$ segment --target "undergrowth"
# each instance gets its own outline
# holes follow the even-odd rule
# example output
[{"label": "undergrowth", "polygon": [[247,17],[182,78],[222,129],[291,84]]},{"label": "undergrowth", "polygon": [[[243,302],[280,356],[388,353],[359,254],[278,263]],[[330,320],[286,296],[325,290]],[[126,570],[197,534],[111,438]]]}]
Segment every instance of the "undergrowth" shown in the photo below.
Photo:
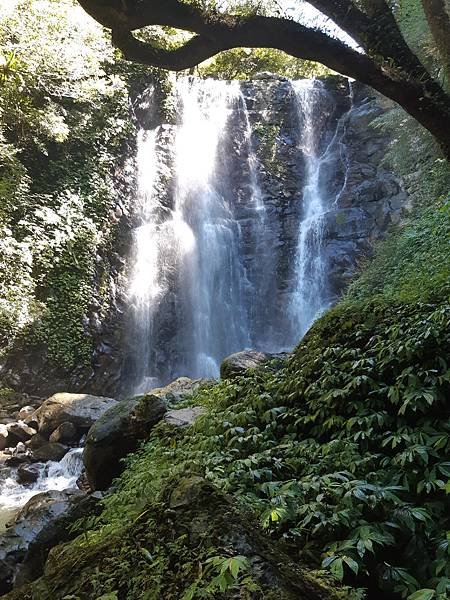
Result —
[{"label": "undergrowth", "polygon": [[175,431],[162,424],[155,429],[147,445],[129,460],[128,468],[117,482],[114,493],[105,499],[105,511],[90,538],[94,544],[122,529],[149,506],[149,499],[157,499],[168,479],[198,473],[237,499],[243,509],[250,509],[271,538],[282,541],[291,558],[330,570],[334,577],[356,587],[369,589],[377,597],[406,597],[416,600],[445,599],[450,588],[450,507],[448,499],[450,471],[450,425],[448,420],[450,321],[448,270],[448,206],[442,202],[438,208],[420,209],[401,232],[393,232],[364,274],[355,282],[345,300],[318,320],[281,371],[259,370],[244,378],[223,382],[194,396],[191,403],[204,405],[207,411],[188,432]]}]

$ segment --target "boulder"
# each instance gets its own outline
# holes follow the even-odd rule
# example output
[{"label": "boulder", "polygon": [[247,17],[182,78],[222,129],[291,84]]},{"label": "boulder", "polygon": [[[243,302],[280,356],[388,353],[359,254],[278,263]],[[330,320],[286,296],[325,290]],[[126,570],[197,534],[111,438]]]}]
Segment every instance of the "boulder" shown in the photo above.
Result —
[{"label": "boulder", "polygon": [[33,450],[35,450],[47,444],[48,444],[48,440],[43,436],[41,434],[37,433],[27,442],[28,447]]},{"label": "boulder", "polygon": [[15,445],[19,442],[24,442],[29,440],[32,436],[36,434],[36,430],[32,428],[28,425],[23,422],[15,422],[7,425],[8,434],[8,445]]},{"label": "boulder", "polygon": [[164,421],[169,425],[175,427],[179,427],[183,428],[192,425],[199,416],[204,413],[204,407],[190,407],[182,409],[168,411],[164,416]]},{"label": "boulder", "polygon": [[37,419],[35,416],[34,412],[30,415],[26,416],[23,420],[23,422],[27,424],[30,427],[36,430],[37,431],[39,427],[39,424]]},{"label": "boulder", "polygon": [[193,379],[186,377],[180,377],[162,388],[155,388],[150,390],[149,393],[159,397],[168,405],[174,405],[186,399],[199,390],[210,387],[217,384],[217,381],[212,379]]},{"label": "boulder", "polygon": [[5,465],[9,467],[17,467],[22,464],[25,463],[29,463],[31,462],[31,458],[29,454],[27,453],[16,453],[18,454],[14,454],[5,460]]},{"label": "boulder", "polygon": [[274,355],[261,352],[249,349],[232,354],[224,359],[221,364],[220,373],[222,379],[232,379],[245,374],[249,369],[253,369],[261,366],[273,360]]},{"label": "boulder", "polygon": [[8,430],[6,425],[4,424],[0,424],[0,451],[3,451],[6,447],[7,449]]},{"label": "boulder", "polygon": [[[168,599],[186,597],[192,581],[193,565],[205,562],[205,547],[218,556],[232,557],[239,556],[245,557],[245,568],[240,574],[249,579],[257,591],[242,595],[235,585],[225,591],[208,594],[208,598],[233,599],[246,597],[282,600],[335,600],[348,594],[334,588],[332,582],[304,571],[301,565],[286,554],[282,546],[263,531],[248,512],[242,512],[232,498],[225,495],[211,484],[199,477],[192,476],[178,481],[170,480],[156,503],[149,502],[137,521],[131,526],[125,525],[118,538],[110,537],[96,544],[86,544],[82,547],[76,543],[56,546],[49,553],[42,578],[25,588],[16,590],[8,596],[8,600],[23,600],[27,598],[38,600],[53,600],[65,598],[95,599],[110,597],[109,590],[124,589],[124,575],[123,558],[136,552],[137,534],[147,535],[149,552],[163,550],[166,560],[159,563],[160,571],[158,581],[149,578],[142,597]],[[143,562],[131,561],[125,567],[130,578],[149,569]],[[86,582],[95,581],[101,567],[103,587],[100,592],[92,594],[86,593]],[[128,597],[126,590],[121,598]],[[151,560],[146,552],[146,559]],[[138,592],[131,597],[138,597]]]},{"label": "boulder", "polygon": [[22,407],[19,412],[18,415],[19,420],[24,420],[35,412],[35,408],[32,406],[29,405]]},{"label": "boulder", "polygon": [[34,416],[37,420],[39,425],[39,433],[48,436],[60,425],[65,422],[69,422],[76,426],[79,430],[87,430],[109,409],[118,402],[111,398],[83,394],[57,393],[49,398],[35,411]]},{"label": "boulder", "polygon": [[51,442],[71,443],[76,441],[79,438],[76,426],[72,423],[67,421],[59,425],[55,431],[50,435],[49,440]]},{"label": "boulder", "polygon": [[39,467],[35,465],[28,464],[22,463],[17,470],[17,482],[23,485],[35,483],[39,477],[40,471]]},{"label": "boulder", "polygon": [[102,415],[89,431],[83,453],[83,459],[89,484],[92,489],[103,490],[109,486],[114,478],[118,476],[122,470],[121,459],[137,448],[139,441],[147,438],[153,426],[162,419],[166,411],[166,403],[158,396],[151,393],[145,395],[119,402]]},{"label": "boulder", "polygon": [[97,499],[86,495],[82,491],[70,492],[50,491],[34,495],[17,515],[12,525],[5,533],[0,536],[0,595],[6,593],[14,586],[19,586],[27,582],[32,581],[41,575],[48,552],[54,546],[77,535],[71,533],[68,525],[77,519],[96,511]]},{"label": "boulder", "polygon": [[62,444],[58,443],[48,443],[44,445],[34,450],[33,449],[32,457],[34,462],[60,461],[65,455],[68,451],[68,448]]}]

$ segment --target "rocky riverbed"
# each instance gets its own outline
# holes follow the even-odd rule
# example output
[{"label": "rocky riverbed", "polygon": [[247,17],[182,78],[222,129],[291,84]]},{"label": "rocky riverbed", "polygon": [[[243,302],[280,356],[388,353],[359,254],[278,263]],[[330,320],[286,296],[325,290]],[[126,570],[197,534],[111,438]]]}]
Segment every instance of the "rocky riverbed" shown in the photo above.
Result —
[{"label": "rocky riverbed", "polygon": [[[75,536],[69,527],[72,522],[97,510],[101,496],[123,469],[122,459],[137,448],[140,442],[147,439],[153,427],[162,420],[169,427],[189,427],[203,412],[203,408],[188,402],[188,406],[182,403],[190,399],[198,390],[217,384],[215,380],[179,378],[164,387],[151,389],[139,396],[120,401],[111,398],[82,394],[58,393],[39,403],[9,406],[11,416],[5,417],[0,425],[1,462],[0,471],[0,594],[33,580],[41,575],[50,548]],[[235,378],[247,370],[260,367],[275,369],[287,356],[275,356],[249,350],[226,357],[222,366],[222,378]]]}]

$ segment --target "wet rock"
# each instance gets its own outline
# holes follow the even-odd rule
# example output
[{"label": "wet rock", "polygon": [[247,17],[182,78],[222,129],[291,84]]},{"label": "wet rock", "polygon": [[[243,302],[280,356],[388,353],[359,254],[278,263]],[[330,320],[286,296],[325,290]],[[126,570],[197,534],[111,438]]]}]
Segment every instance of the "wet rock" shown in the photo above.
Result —
[{"label": "wet rock", "polygon": [[36,408],[30,405],[28,405],[21,408],[18,414],[18,418],[21,420],[25,420],[25,419],[33,414]]},{"label": "wet rock", "polygon": [[12,445],[16,439],[16,443],[28,441],[31,437],[38,432],[23,422],[15,422],[7,425],[8,434],[8,442]]},{"label": "wet rock", "polygon": [[81,474],[77,480],[76,483],[77,488],[87,493],[88,493],[92,491],[88,481],[85,469],[84,468]]},{"label": "wet rock", "polygon": [[88,433],[83,453],[83,459],[89,484],[94,490],[104,490],[109,486],[114,478],[118,476],[123,469],[121,459],[137,448],[139,441],[147,438],[153,426],[162,419],[167,409],[164,401],[157,395],[150,393],[148,394],[120,402],[108,410],[91,428]]},{"label": "wet rock", "polygon": [[47,444],[48,444],[48,439],[41,435],[42,434],[36,433],[27,443],[28,447],[33,450],[37,449]]},{"label": "wet rock", "polygon": [[52,442],[71,443],[77,440],[79,438],[76,426],[70,422],[64,422],[49,436],[49,441]]},{"label": "wet rock", "polygon": [[45,435],[49,435],[60,425],[65,422],[69,422],[76,426],[78,429],[85,430],[89,429],[106,411],[117,403],[115,399],[85,394],[57,393],[49,398],[35,411],[34,415],[38,422],[39,426],[39,433]]},{"label": "wet rock", "polygon": [[0,451],[3,451],[6,447],[7,449],[8,430],[6,425],[4,424],[0,424]]},{"label": "wet rock", "polygon": [[0,595],[7,592],[14,586],[19,586],[27,582],[32,581],[41,575],[47,555],[50,549],[57,544],[66,541],[75,535],[71,533],[68,526],[72,522],[95,511],[97,506],[97,499],[87,496],[82,492],[67,492],[51,491],[35,495],[20,511],[11,527],[0,538]]},{"label": "wet rock", "polygon": [[37,419],[34,415],[34,411],[31,415],[26,416],[23,420],[24,423],[37,431],[39,428],[39,424]]},{"label": "wet rock", "polygon": [[31,456],[27,453],[16,453],[18,454],[14,454],[5,460],[5,464],[9,467],[17,467],[23,463],[30,463],[31,461]]},{"label": "wet rock", "polygon": [[48,443],[44,445],[34,450],[33,449],[32,457],[34,462],[60,461],[65,455],[68,451],[68,448],[62,444],[58,443]]},{"label": "wet rock", "polygon": [[224,359],[220,368],[220,374],[222,379],[232,379],[236,377],[244,375],[249,369],[253,369],[265,365],[273,359],[273,355],[264,353],[254,350],[245,350],[233,354]]},{"label": "wet rock", "polygon": [[18,483],[23,484],[31,484],[37,481],[39,477],[40,470],[36,465],[26,464],[21,464],[17,470],[17,479]]},{"label": "wet rock", "polygon": [[183,428],[192,425],[200,415],[204,413],[204,407],[190,407],[188,408],[168,411],[164,416],[164,420],[167,424],[175,427],[179,427]]}]

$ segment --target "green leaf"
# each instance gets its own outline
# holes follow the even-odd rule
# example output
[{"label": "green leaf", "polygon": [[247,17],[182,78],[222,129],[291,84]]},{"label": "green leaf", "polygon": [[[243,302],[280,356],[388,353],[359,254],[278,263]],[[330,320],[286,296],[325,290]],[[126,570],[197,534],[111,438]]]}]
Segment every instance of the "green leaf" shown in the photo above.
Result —
[{"label": "green leaf", "polygon": [[422,589],[415,592],[407,597],[407,600],[430,600],[435,597],[436,594],[434,589]]},{"label": "green leaf", "polygon": [[347,556],[346,556],[342,558],[344,561],[355,574],[357,574],[359,569],[359,566],[357,562],[351,558]]}]

